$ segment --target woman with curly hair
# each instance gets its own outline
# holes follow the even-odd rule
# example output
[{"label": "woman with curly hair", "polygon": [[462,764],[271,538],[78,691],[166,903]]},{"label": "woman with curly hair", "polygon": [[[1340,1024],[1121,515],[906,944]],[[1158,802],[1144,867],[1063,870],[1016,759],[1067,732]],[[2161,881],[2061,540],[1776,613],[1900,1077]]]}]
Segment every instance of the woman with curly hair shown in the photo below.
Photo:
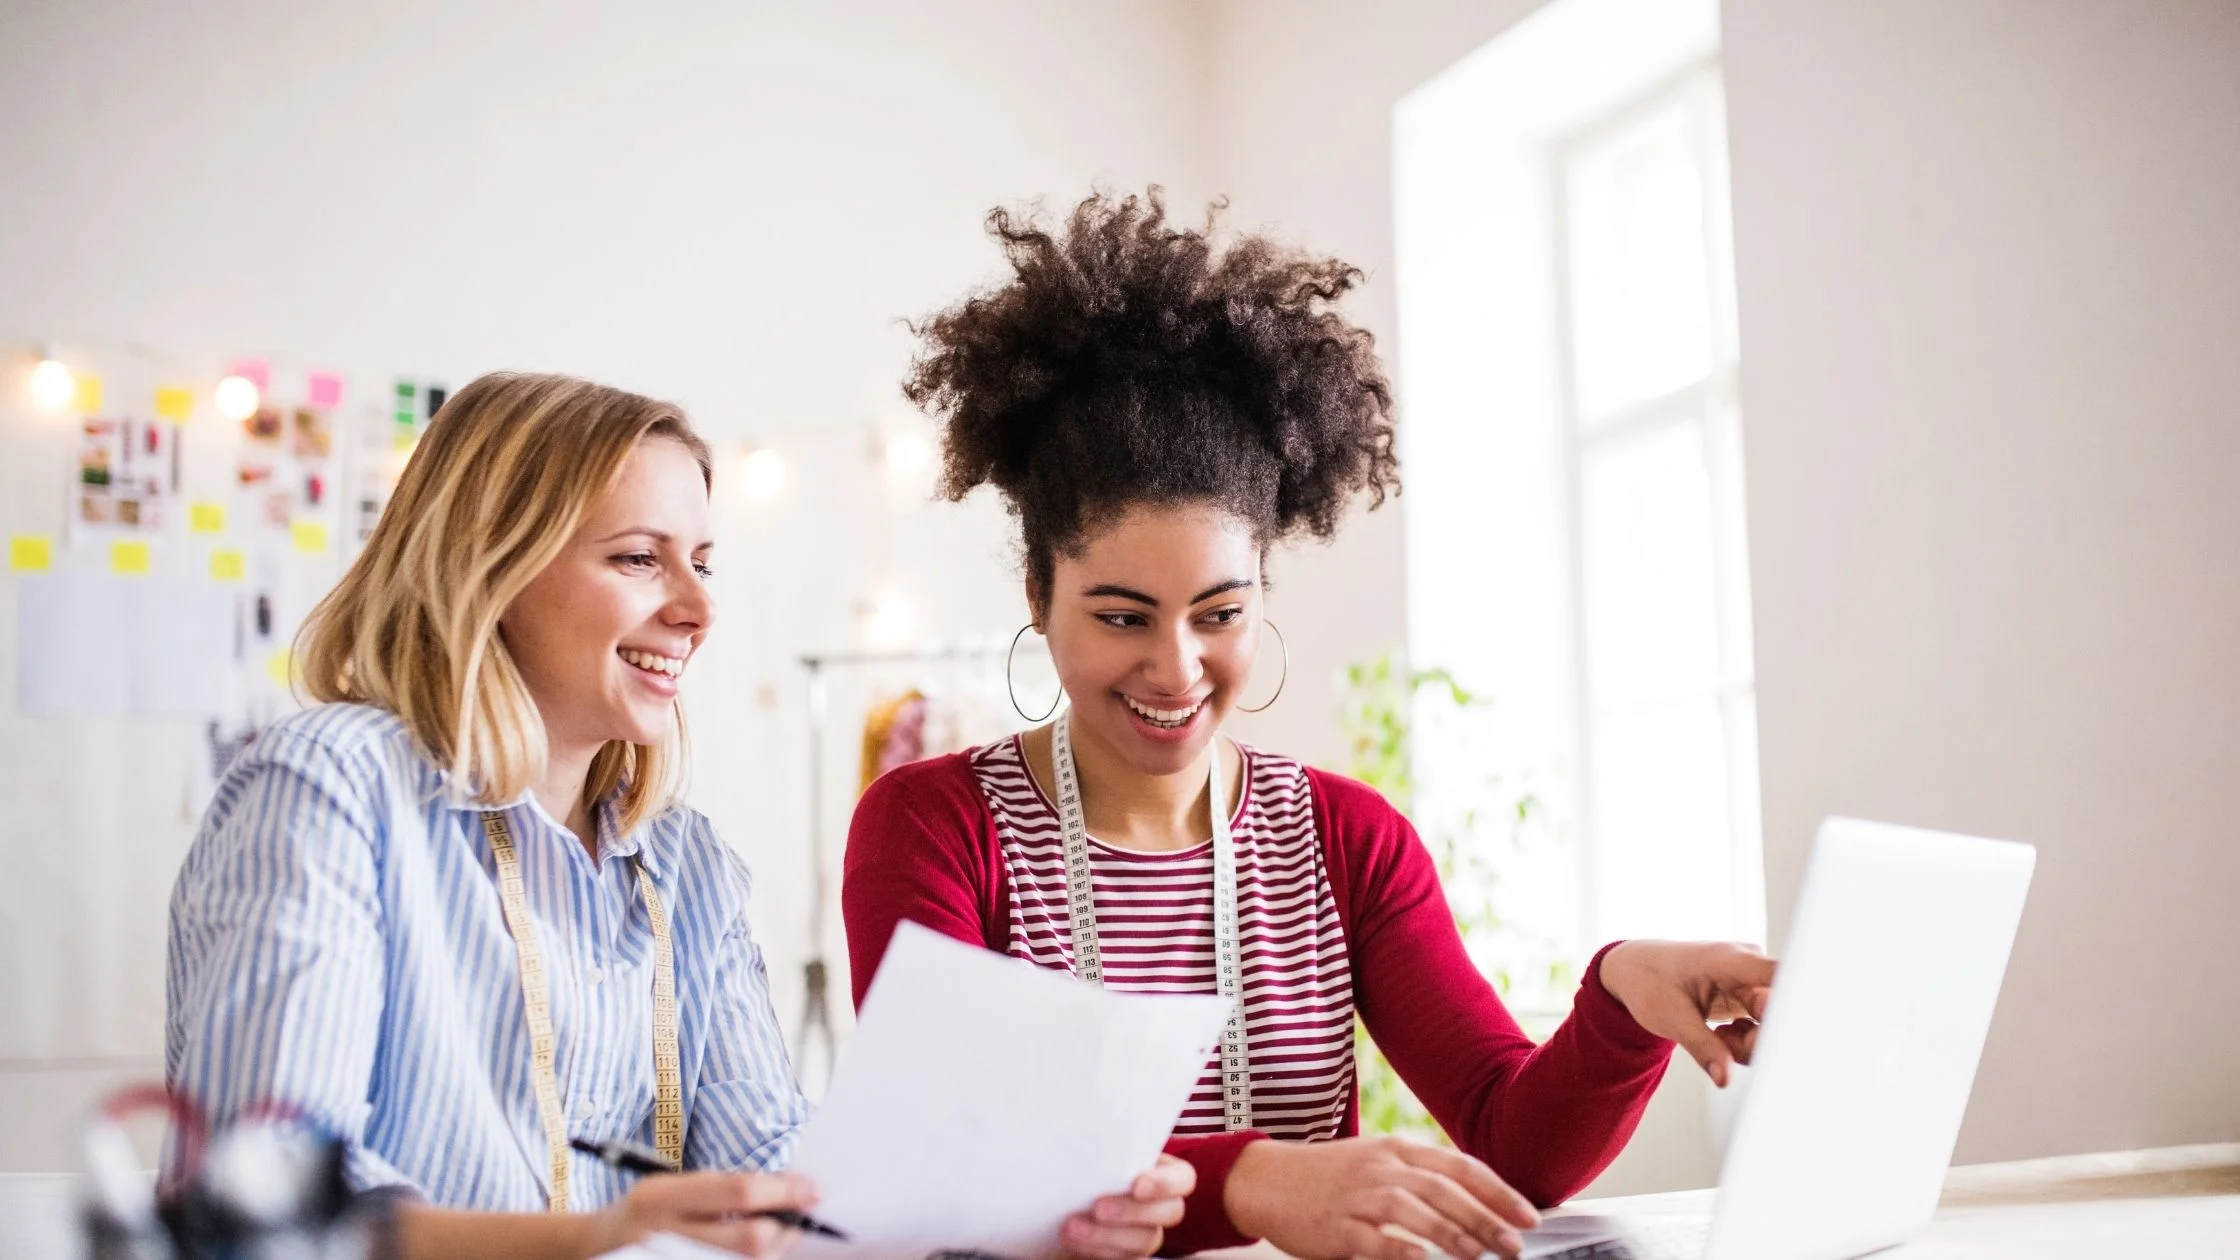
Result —
[{"label": "woman with curly hair", "polygon": [[[1355,268],[1249,236],[1226,244],[1169,223],[1156,189],[1147,198],[1091,196],[1057,230],[998,209],[989,219],[1013,275],[927,321],[907,393],[944,422],[944,492],[954,500],[993,484],[1020,522],[1029,627],[1046,636],[1068,703],[1052,721],[984,748],[890,771],[865,794],[852,823],[843,896],[858,1001],[901,919],[1120,990],[1222,993],[1236,1009],[1167,1149],[1196,1172],[1182,1210],[1110,1200],[1068,1240],[1180,1253],[1265,1238],[1294,1256],[1423,1260],[1426,1242],[1454,1256],[1515,1255],[1536,1211],[1584,1187],[1623,1148],[1678,1041],[1718,1083],[1749,1051],[1773,965],[1748,946],[1637,941],[1606,945],[1587,968],[1571,1015],[1545,1045],[1534,1046],[1466,955],[1429,856],[1408,822],[1368,786],[1220,736],[1274,627],[1262,615],[1269,547],[1300,535],[1329,540],[1357,497],[1374,507],[1398,490],[1390,392],[1368,335],[1332,308],[1363,277]],[[1355,1015],[1460,1149],[1356,1136]]]}]

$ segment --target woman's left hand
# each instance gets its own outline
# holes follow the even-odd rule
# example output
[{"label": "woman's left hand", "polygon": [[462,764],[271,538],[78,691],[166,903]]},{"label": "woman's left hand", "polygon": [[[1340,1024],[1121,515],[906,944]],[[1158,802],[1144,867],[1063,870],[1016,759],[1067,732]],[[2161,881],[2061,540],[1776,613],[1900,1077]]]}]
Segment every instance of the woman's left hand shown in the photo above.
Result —
[{"label": "woman's left hand", "polygon": [[1777,965],[1754,946],[1733,943],[1636,940],[1621,943],[1602,956],[1599,973],[1604,989],[1622,1004],[1644,1030],[1680,1043],[1721,1089],[1728,1083],[1732,1063],[1748,1064]]},{"label": "woman's left hand", "polygon": [[1068,1218],[1060,1234],[1067,1254],[1077,1260],[1133,1260],[1154,1254],[1163,1243],[1165,1229],[1181,1222],[1185,1199],[1195,1186],[1195,1167],[1170,1155],[1162,1155],[1153,1168],[1137,1176],[1127,1193],[1099,1198],[1090,1209]]}]

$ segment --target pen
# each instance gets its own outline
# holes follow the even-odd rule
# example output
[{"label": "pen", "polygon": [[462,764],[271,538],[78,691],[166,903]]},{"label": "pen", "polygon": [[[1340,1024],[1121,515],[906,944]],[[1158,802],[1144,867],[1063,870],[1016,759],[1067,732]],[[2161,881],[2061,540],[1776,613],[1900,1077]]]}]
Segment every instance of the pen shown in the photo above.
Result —
[{"label": "pen", "polygon": [[[657,1153],[636,1143],[622,1140],[596,1142],[580,1138],[570,1138],[570,1145],[573,1149],[593,1156],[614,1168],[639,1173],[674,1173],[682,1170]],[[766,1209],[747,1213],[751,1217],[766,1218],[788,1227],[841,1241],[847,1241],[846,1233],[793,1209]]]}]

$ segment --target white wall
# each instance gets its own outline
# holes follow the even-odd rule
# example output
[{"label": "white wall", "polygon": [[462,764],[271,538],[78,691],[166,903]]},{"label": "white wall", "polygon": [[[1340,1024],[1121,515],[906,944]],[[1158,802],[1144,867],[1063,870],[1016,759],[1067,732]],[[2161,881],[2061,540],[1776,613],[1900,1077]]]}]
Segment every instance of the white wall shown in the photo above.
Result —
[{"label": "white wall", "polygon": [[1778,942],[1814,822],[1834,810],[2022,839],[2040,846],[2037,880],[1962,1139],[1959,1157],[1980,1159],[2240,1137],[2240,914],[2240,411],[2240,233],[2240,7],[2214,0],[2108,5],[2002,0],[1726,0],[1726,59],[1734,178],[1769,892]]},{"label": "white wall", "polygon": [[[855,605],[874,583],[912,591],[928,634],[1008,633],[1023,618],[1000,511],[898,502],[850,474],[876,422],[907,423],[896,387],[910,347],[898,317],[927,313],[996,271],[978,222],[991,203],[1041,194],[1069,202],[1097,179],[1206,197],[1196,16],[1183,1],[1112,6],[981,3],[515,5],[483,0],[353,6],[246,3],[83,5],[17,1],[0,18],[0,342],[8,351],[0,532],[58,532],[63,431],[24,412],[19,378],[31,346],[51,337],[121,362],[134,343],[213,376],[236,353],[346,369],[361,390],[403,373],[465,380],[500,366],[563,370],[680,400],[719,444],[761,437],[796,450],[794,493],[774,510],[722,502],[718,587],[726,622],[691,681],[698,773],[694,795],[759,871],[757,912],[785,1019],[794,1020],[805,929],[798,651],[856,642]],[[0,1171],[54,1164],[45,1146],[97,1084],[159,1067],[164,901],[193,823],[180,808],[189,727],[151,720],[37,721],[0,715],[0,853]],[[0,577],[0,678],[13,679],[14,581]]]}]

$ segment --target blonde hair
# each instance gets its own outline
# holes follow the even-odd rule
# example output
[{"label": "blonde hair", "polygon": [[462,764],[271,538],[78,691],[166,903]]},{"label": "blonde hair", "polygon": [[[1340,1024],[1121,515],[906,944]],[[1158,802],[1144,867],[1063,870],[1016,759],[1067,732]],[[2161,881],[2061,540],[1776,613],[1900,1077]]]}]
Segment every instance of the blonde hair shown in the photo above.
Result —
[{"label": "blonde hair", "polygon": [[[366,547],[340,582],[312,611],[296,641],[303,689],[316,701],[368,703],[396,714],[428,754],[478,803],[497,804],[517,798],[542,771],[547,754],[543,720],[498,632],[501,614],[572,539],[588,512],[610,491],[626,458],[639,441],[661,436],[684,444],[711,480],[711,454],[678,407],[609,387],[558,375],[495,373],[479,378],[449,399],[414,452]],[[682,789],[685,762],[683,712],[677,704],[671,729],[658,745],[609,742],[595,755],[585,789],[588,803],[621,789],[619,824],[625,833],[672,804]]]}]

